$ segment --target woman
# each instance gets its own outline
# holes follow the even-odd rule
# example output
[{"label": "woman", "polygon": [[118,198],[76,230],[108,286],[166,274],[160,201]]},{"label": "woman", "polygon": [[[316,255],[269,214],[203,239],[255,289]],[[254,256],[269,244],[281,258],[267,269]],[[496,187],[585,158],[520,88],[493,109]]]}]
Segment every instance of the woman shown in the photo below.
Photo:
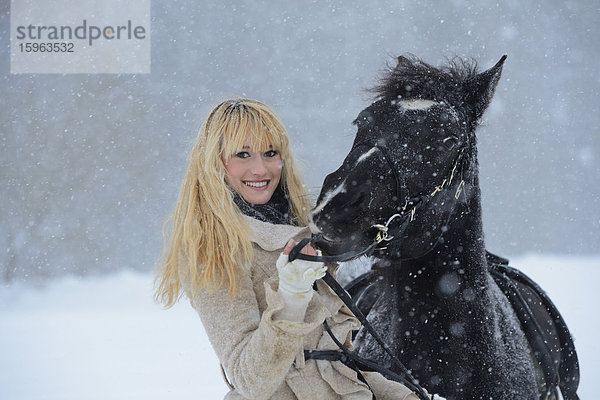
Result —
[{"label": "woman", "polygon": [[[210,112],[199,133],[180,191],[172,222],[172,230],[157,279],[156,299],[170,308],[184,293],[198,313],[227,378],[230,390],[225,399],[373,399],[371,389],[378,399],[418,399],[405,386],[386,379],[377,373],[363,372],[365,384],[357,372],[340,362],[305,358],[304,350],[337,350],[337,346],[321,325],[326,319],[338,340],[350,347],[351,331],[359,328],[359,323],[333,292],[319,280],[327,269],[323,264],[296,260],[289,262],[287,256],[296,242],[309,235],[306,216],[311,207],[303,182],[296,168],[284,126],[271,108],[257,101],[246,99],[236,99],[222,102]],[[316,255],[316,251],[308,245],[301,252]]]}]

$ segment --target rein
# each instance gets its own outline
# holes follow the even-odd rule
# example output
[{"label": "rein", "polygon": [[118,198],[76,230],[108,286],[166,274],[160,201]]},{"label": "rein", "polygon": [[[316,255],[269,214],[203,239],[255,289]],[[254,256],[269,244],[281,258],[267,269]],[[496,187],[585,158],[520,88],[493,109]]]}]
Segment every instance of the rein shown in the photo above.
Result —
[{"label": "rein", "polygon": [[[420,400],[430,400],[425,391],[419,384],[404,365],[391,350],[376,331],[372,327],[364,315],[354,303],[349,295],[330,273],[326,272],[323,280],[337,295],[391,358],[394,363],[399,367],[403,375],[399,375],[386,368],[379,365],[370,360],[361,357],[351,351],[341,344],[331,331],[326,321],[324,321],[324,325],[325,329],[345,355],[354,361],[359,365],[364,366],[405,385],[418,396]],[[313,261],[327,259],[328,262],[339,258],[338,256],[334,257],[312,256],[300,253],[300,250],[315,239],[314,237],[301,240],[290,252],[289,257],[290,262],[297,258],[308,261]],[[373,244],[366,249],[375,247]],[[379,244],[375,239],[374,244]],[[349,253],[345,253],[340,256],[343,256]]]}]

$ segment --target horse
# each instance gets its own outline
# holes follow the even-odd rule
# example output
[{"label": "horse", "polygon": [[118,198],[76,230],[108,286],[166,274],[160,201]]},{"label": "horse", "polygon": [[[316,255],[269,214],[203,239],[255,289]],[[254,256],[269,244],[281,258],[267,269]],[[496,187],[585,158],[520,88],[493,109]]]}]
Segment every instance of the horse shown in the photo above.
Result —
[{"label": "horse", "polygon": [[[397,65],[389,70],[372,91],[376,94],[375,101],[359,113],[354,122],[357,132],[351,150],[338,169],[326,177],[315,207],[309,214],[309,225],[316,238],[316,244],[325,254],[336,255],[371,246],[375,236],[377,245],[371,255],[375,261],[368,276],[368,290],[360,295],[368,297],[367,320],[408,368],[416,380],[431,393],[438,393],[449,400],[500,399],[534,400],[541,398],[538,383],[539,368],[532,357],[532,352],[514,309],[491,275],[484,240],[475,131],[495,92],[506,56],[502,57],[492,68],[480,73],[476,61],[454,58],[447,66],[435,67],[411,55],[397,57]],[[358,354],[376,360],[387,368],[398,371],[388,355],[362,328],[355,337],[353,344]]]}]

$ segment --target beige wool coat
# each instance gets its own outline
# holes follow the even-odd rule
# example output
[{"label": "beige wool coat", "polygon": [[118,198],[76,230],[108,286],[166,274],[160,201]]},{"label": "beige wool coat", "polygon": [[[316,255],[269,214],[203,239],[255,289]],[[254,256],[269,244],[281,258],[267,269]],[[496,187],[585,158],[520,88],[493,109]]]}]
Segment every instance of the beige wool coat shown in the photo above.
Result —
[{"label": "beige wool coat", "polygon": [[[245,217],[251,229],[254,249],[254,262],[239,273],[239,291],[234,297],[230,297],[226,288],[215,291],[203,291],[190,302],[199,315],[212,345],[228,378],[234,388],[225,396],[226,400],[252,399],[303,400],[372,400],[372,394],[366,385],[357,378],[356,372],[339,361],[305,360],[303,350],[337,350],[337,346],[321,326],[325,318],[338,340],[350,347],[351,332],[360,326],[359,322],[329,287],[321,281],[317,281],[318,290],[311,299],[303,322],[293,322],[274,319],[274,313],[283,308],[283,302],[277,292],[278,274],[275,264],[280,253],[290,238],[301,239],[310,235],[308,228],[272,224]],[[419,400],[416,396],[403,385],[386,379],[378,373],[364,372],[364,376],[371,386],[378,400]]]}]

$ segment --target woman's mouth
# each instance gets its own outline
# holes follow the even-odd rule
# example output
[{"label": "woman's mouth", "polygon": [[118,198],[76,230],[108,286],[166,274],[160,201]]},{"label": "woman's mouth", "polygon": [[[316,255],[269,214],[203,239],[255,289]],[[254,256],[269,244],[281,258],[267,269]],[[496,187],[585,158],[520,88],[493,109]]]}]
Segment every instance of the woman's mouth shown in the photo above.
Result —
[{"label": "woman's mouth", "polygon": [[243,183],[247,186],[258,189],[266,187],[269,183],[271,181],[267,180],[262,180],[264,181],[243,181]]}]

